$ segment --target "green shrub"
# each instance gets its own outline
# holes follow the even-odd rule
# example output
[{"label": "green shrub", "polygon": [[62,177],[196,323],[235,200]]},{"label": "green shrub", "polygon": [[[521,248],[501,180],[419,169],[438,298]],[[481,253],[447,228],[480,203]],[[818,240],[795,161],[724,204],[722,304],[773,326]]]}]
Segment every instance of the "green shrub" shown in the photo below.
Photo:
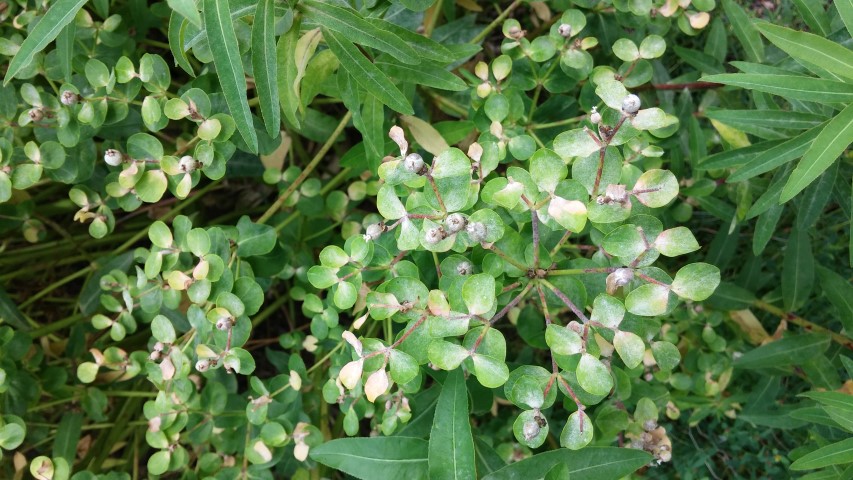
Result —
[{"label": "green shrub", "polygon": [[97,478],[468,478],[779,477],[810,470],[809,478],[847,478],[853,470],[853,359],[853,243],[850,239],[853,113],[852,2],[738,2],[734,0],[559,0],[539,2],[172,0],[166,2],[58,0],[0,3],[0,125],[0,250],[0,477],[87,480]]}]

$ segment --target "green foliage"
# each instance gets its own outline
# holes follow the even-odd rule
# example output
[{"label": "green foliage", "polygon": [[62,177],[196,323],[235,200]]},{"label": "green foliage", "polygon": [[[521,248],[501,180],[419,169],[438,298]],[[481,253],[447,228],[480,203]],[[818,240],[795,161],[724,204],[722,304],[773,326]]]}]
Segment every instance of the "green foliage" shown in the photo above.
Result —
[{"label": "green foliage", "polygon": [[85,480],[159,476],[191,479],[272,478],[475,478],[772,477],[847,478],[853,468],[853,337],[851,203],[853,108],[852,1],[776,2],[692,0],[505,2],[220,0],[148,2],[51,0],[0,3],[0,62],[5,72],[0,94],[0,279],[0,477]]}]

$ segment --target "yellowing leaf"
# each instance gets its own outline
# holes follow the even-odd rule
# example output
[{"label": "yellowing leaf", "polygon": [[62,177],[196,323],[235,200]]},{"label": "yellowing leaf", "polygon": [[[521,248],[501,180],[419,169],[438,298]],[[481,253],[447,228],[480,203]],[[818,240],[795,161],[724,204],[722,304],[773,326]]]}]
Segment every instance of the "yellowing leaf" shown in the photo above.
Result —
[{"label": "yellowing leaf", "polygon": [[734,148],[742,148],[751,145],[745,133],[739,130],[733,128],[716,120],[711,119],[710,121],[722,138],[725,141]]}]

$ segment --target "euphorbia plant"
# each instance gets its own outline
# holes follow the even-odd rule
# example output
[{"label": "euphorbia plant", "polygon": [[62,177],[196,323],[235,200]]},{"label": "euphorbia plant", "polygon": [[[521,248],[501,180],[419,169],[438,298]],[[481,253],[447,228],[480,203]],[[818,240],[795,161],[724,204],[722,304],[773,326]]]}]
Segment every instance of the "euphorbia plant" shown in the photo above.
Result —
[{"label": "euphorbia plant", "polygon": [[[546,413],[562,395],[570,405],[567,417],[552,420],[563,426],[560,445],[576,450],[593,441],[593,426],[586,409],[609,396],[615,385],[644,368],[670,372],[681,356],[674,344],[660,339],[655,317],[671,312],[681,299],[698,302],[710,296],[719,282],[719,269],[704,263],[685,264],[673,277],[654,265],[659,256],[676,257],[700,248],[689,229],[679,226],[666,229],[653,214],[676,198],[679,183],[671,172],[656,168],[644,170],[622,160],[651,137],[643,131],[666,127],[670,121],[661,109],[641,109],[641,100],[604,71],[597,89],[606,105],[590,114],[589,125],[557,135],[553,150],[544,148],[513,157],[507,154],[501,114],[493,114],[490,130],[468,146],[468,153],[442,144],[438,135],[422,140],[435,156],[430,163],[411,149],[401,128],[394,126],[388,134],[399,148],[399,155],[387,157],[378,170],[383,183],[375,202],[382,218],[366,217],[364,235],[350,235],[343,248],[331,245],[320,252],[320,264],[307,272],[313,286],[328,290],[327,301],[339,310],[367,311],[371,321],[386,322],[384,339],[344,332],[354,356],[341,367],[336,381],[339,392],[330,398],[349,411],[365,398],[371,403],[384,394],[397,402],[420,389],[425,377],[418,364],[451,371],[461,368],[486,388],[504,388],[504,396],[522,410],[513,427],[517,441],[533,449],[542,445],[550,431]],[[512,369],[507,364],[508,324],[531,304],[542,318],[539,361]],[[663,461],[672,458],[664,432],[638,444]],[[409,415],[382,420],[382,432],[390,435]],[[636,412],[637,424],[655,431],[657,414],[645,416]],[[596,250],[591,259],[576,254],[578,247]],[[353,327],[360,329],[365,321],[362,317]]]}]

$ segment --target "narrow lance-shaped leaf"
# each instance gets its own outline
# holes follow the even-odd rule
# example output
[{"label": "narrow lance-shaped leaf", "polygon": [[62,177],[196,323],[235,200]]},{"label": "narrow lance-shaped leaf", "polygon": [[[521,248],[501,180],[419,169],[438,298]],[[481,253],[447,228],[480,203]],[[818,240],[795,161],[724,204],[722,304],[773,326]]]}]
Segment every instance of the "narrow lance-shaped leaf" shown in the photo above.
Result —
[{"label": "narrow lance-shaped leaf", "polygon": [[343,438],[330,441],[310,449],[310,457],[317,462],[341,471],[359,479],[391,478],[408,479],[427,478],[427,442],[419,438],[403,437],[375,437],[373,438]]},{"label": "narrow lance-shaped leaf", "polygon": [[831,29],[825,7],[822,2],[817,2],[813,0],[793,0],[801,17],[805,22],[809,29],[827,37],[831,33]]},{"label": "narrow lance-shaped leaf", "polygon": [[782,290],[785,308],[790,311],[796,310],[805,304],[813,288],[814,278],[814,262],[811,239],[807,231],[794,229],[791,232],[785,248],[782,275]]},{"label": "narrow lance-shaped leaf", "polygon": [[844,151],[853,140],[853,104],[849,105],[830,121],[817,137],[792,173],[780,196],[780,202],[786,202],[795,196],[825,171]]},{"label": "narrow lance-shaped leaf", "polygon": [[299,39],[300,23],[298,17],[289,31],[280,37],[276,47],[277,56],[276,61],[278,74],[276,78],[278,95],[280,103],[286,119],[290,124],[298,128],[301,124],[296,114],[296,110],[300,104],[298,90],[296,86],[298,79],[298,71],[296,63],[296,52]]},{"label": "narrow lance-shaped leaf", "polygon": [[252,30],[252,62],[254,73],[255,85],[260,103],[260,108],[264,121],[267,133],[272,137],[277,137],[281,124],[278,91],[276,83],[278,77],[274,23],[275,17],[273,9],[273,0],[259,0],[256,8],[255,19]]},{"label": "narrow lance-shaped leaf", "polygon": [[429,439],[429,478],[438,480],[449,479],[461,479],[476,478],[474,445],[469,420],[468,395],[461,369],[456,369],[448,374],[442,387]]},{"label": "narrow lance-shaped leaf", "polygon": [[778,143],[755,156],[729,177],[729,181],[734,182],[742,181],[764,173],[797,158],[801,156],[807,151],[811,144],[824,128],[825,124],[822,124],[806,131],[781,143]]},{"label": "narrow lance-shaped leaf", "polygon": [[204,20],[211,51],[216,52],[213,58],[225,99],[238,130],[252,153],[258,153],[258,140],[254,128],[251,114],[246,96],[246,82],[233,23],[230,13],[229,0],[204,0]]},{"label": "narrow lance-shaped leaf", "polygon": [[853,0],[836,0],[834,4],[839,13],[841,18],[847,29],[849,33],[853,35]]},{"label": "narrow lance-shaped leaf", "polygon": [[72,79],[72,61],[76,30],[76,24],[72,21],[64,27],[57,39],[57,51],[59,59],[59,63],[65,82],[71,83]]},{"label": "narrow lance-shaped leaf", "polygon": [[720,83],[773,94],[792,99],[822,103],[843,103],[853,101],[853,84],[798,75],[735,73],[737,74],[722,74],[706,76],[701,79],[705,81]]},{"label": "narrow lance-shaped leaf", "polygon": [[608,480],[625,477],[643,466],[651,460],[651,455],[641,450],[627,448],[605,447],[588,447],[581,450],[575,451],[567,449],[560,449],[538,454],[526,459],[511,464],[483,478],[483,480],[514,480],[543,478],[556,464],[565,464],[569,466],[569,478],[582,478],[586,480]]},{"label": "narrow lance-shaped leaf", "polygon": [[324,28],[323,35],[328,46],[341,62],[341,66],[363,87],[369,91],[386,105],[398,112],[410,115],[414,113],[413,109],[399,89],[374,65],[361,53],[355,45],[347,40],[343,35]]},{"label": "narrow lance-shaped leaf", "polygon": [[191,23],[197,27],[202,28],[202,21],[198,11],[194,0],[167,0],[167,3],[172,10],[178,13],[185,18]]},{"label": "narrow lance-shaped leaf", "polygon": [[763,345],[744,354],[733,363],[736,368],[755,369],[781,367],[792,365],[800,365],[807,362],[810,358],[826,351],[830,343],[830,336],[811,333],[791,336]]},{"label": "narrow lance-shaped leaf", "polygon": [[847,438],[847,439],[825,446],[800,458],[789,467],[793,470],[810,470],[835,465],[853,463],[853,438]]},{"label": "narrow lance-shaped leaf", "polygon": [[840,275],[829,269],[819,266],[817,271],[820,281],[821,289],[826,296],[835,307],[838,312],[838,318],[847,332],[853,332],[853,286],[844,278]]},{"label": "narrow lance-shaped leaf", "polygon": [[787,28],[767,23],[758,25],[759,31],[774,44],[797,60],[816,65],[828,71],[842,76],[849,79],[853,78],[853,51],[839,44],[812,33],[800,32]]},{"label": "narrow lance-shaped leaf", "polygon": [[340,7],[329,2],[324,2],[313,0],[304,0],[299,3],[300,8],[304,10],[307,17],[325,29],[334,31],[349,41],[386,52],[398,60],[410,64],[420,64],[420,58],[409,45],[387,29],[379,28],[363,18],[353,9]]},{"label": "narrow lance-shaped leaf", "polygon": [[172,12],[169,23],[168,30],[168,37],[170,49],[176,64],[189,74],[194,77],[195,73],[187,57],[186,52],[183,48],[184,40],[184,36],[188,22],[177,12]]},{"label": "narrow lance-shaped leaf", "polygon": [[41,51],[58,36],[64,27],[73,21],[77,13],[88,0],[60,0],[55,2],[27,36],[18,51],[9,63],[3,84],[7,85],[19,71],[32,61],[34,56]]},{"label": "narrow lance-shaped leaf", "polygon": [[723,0],[722,5],[726,15],[732,26],[734,32],[744,49],[746,56],[749,61],[759,63],[763,61],[764,57],[764,47],[759,34],[755,27],[746,13],[734,0]]}]

